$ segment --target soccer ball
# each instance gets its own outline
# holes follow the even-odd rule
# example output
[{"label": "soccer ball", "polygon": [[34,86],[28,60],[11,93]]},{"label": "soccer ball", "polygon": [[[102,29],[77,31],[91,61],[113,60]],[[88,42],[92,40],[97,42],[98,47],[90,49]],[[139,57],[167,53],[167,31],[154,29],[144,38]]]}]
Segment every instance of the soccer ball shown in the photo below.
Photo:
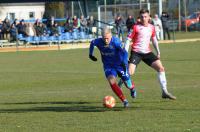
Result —
[{"label": "soccer ball", "polygon": [[115,106],[116,102],[115,98],[112,96],[108,96],[110,95],[106,96],[103,98],[103,105],[108,108],[113,108]]}]

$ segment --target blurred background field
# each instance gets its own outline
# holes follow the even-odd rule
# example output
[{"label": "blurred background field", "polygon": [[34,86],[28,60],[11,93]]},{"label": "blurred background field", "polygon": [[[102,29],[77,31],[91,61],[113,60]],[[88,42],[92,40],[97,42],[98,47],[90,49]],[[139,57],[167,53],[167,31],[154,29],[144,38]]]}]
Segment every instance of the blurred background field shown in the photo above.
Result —
[{"label": "blurred background field", "polygon": [[196,38],[199,39],[200,37],[200,33],[198,32],[173,32],[175,33],[171,32],[172,37],[174,34],[175,38],[174,37],[175,41],[177,39],[192,39]]}]

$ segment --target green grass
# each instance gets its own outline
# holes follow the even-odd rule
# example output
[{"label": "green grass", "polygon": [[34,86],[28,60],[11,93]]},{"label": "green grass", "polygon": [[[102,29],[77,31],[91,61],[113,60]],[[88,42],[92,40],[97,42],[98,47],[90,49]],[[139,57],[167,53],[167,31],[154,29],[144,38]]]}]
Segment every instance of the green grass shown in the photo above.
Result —
[{"label": "green grass", "polygon": [[[187,39],[200,38],[200,32],[196,31],[192,32],[180,32],[179,31],[175,32],[174,36],[175,34],[175,39]],[[173,32],[170,32],[171,36],[172,40],[173,38]]]},{"label": "green grass", "polygon": [[[187,43],[169,44],[160,44],[162,61],[165,67],[168,81],[168,90],[178,97],[176,101],[165,100],[161,99],[161,91],[154,71],[142,62],[137,69],[136,75],[133,78],[137,87],[138,95],[137,99],[131,99],[128,89],[122,88],[130,103],[130,108],[124,109],[119,101],[113,93],[104,76],[100,59],[98,62],[91,62],[88,58],[88,49],[83,49],[59,51],[20,52],[12,53],[1,53],[0,60],[1,63],[0,68],[0,132],[73,132],[99,132],[103,131],[116,132],[167,132],[200,132],[200,81],[200,51],[199,53],[200,45],[198,42]],[[113,95],[117,100],[117,104],[115,108],[111,109],[107,109],[102,106],[102,98],[107,95]],[[99,59],[99,52],[96,53]]]}]

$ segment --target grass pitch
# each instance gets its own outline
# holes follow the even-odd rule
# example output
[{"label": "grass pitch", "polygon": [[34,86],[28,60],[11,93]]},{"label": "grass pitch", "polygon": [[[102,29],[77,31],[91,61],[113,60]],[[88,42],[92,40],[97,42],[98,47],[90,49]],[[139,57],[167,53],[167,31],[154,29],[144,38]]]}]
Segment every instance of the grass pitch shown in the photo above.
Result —
[{"label": "grass pitch", "polygon": [[[158,131],[163,132],[181,132],[186,131],[199,132],[200,130],[200,68],[200,55],[199,51],[200,47],[200,42],[192,43],[160,44],[161,54],[161,58],[166,70],[166,74],[168,82],[168,90],[178,97],[176,101],[165,100],[161,99],[161,91],[157,79],[155,71],[147,66],[143,63],[140,64],[134,77],[132,77],[137,87],[138,96],[137,99],[132,99],[128,91],[124,86],[123,90],[130,103],[130,108],[124,109],[119,101],[113,93],[104,76],[100,59],[99,53],[95,52],[99,59],[98,62],[93,62],[88,59],[88,49],[81,49],[61,51],[20,52],[12,53],[1,53],[0,58],[1,65],[0,66],[0,132],[78,132],[99,132],[103,131],[114,132],[147,132],[154,132]],[[102,98],[107,95],[113,95],[117,101],[116,107],[112,109],[107,109],[102,106]]]}]

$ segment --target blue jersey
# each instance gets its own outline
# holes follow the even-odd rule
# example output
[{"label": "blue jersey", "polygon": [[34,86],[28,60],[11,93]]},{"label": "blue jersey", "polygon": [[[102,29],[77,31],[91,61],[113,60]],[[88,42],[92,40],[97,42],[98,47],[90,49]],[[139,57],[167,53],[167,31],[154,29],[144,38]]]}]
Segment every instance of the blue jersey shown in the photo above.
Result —
[{"label": "blue jersey", "polygon": [[126,51],[123,48],[123,46],[119,38],[115,37],[112,37],[112,38],[109,44],[107,46],[105,43],[103,39],[104,38],[99,38],[92,41],[90,45],[89,54],[92,55],[93,55],[94,46],[95,46],[99,49],[101,56],[102,61],[105,69],[105,67],[114,67],[119,66],[123,64],[127,64],[128,62],[128,58],[127,60],[128,55]]}]

